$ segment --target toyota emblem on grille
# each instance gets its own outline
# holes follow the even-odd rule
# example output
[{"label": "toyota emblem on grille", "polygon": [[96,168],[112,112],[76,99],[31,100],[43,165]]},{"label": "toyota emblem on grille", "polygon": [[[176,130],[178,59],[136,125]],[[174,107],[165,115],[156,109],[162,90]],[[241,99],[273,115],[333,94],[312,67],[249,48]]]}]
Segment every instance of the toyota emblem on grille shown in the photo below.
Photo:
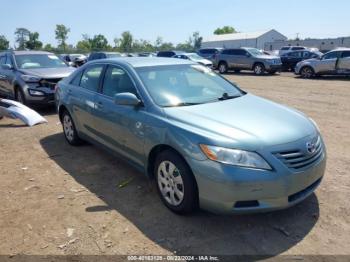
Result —
[{"label": "toyota emblem on grille", "polygon": [[306,148],[308,153],[313,154],[316,150],[316,143],[312,142],[308,142],[307,144],[306,142]]}]

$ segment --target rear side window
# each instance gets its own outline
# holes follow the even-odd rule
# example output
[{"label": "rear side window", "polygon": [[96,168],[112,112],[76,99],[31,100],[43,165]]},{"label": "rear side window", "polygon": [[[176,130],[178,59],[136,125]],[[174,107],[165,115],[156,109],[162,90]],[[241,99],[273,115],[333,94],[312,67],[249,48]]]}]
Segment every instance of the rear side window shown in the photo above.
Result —
[{"label": "rear side window", "polygon": [[325,55],[324,55],[323,59],[325,60],[329,59],[333,59],[338,58],[339,52],[333,52],[329,53]]},{"label": "rear side window", "polygon": [[121,93],[127,93],[125,92],[132,93],[136,95],[137,95],[137,93],[133,83],[128,74],[122,69],[116,66],[108,66],[107,70],[106,71],[103,83],[102,93],[107,96],[112,97],[116,94]]},{"label": "rear side window", "polygon": [[215,49],[204,49],[200,50],[200,53],[205,54],[212,54],[216,53],[217,50]]},{"label": "rear side window", "polygon": [[304,48],[302,47],[293,47],[292,50],[304,50]]},{"label": "rear side window", "polygon": [[82,75],[80,82],[80,86],[91,91],[93,91],[97,92],[99,84],[99,80],[103,69],[103,65],[95,65],[87,68]]},{"label": "rear side window", "polygon": [[289,50],[291,48],[289,47],[282,47],[281,50]]},{"label": "rear side window", "polygon": [[344,51],[342,54],[342,58],[349,58],[350,56],[350,51]]}]

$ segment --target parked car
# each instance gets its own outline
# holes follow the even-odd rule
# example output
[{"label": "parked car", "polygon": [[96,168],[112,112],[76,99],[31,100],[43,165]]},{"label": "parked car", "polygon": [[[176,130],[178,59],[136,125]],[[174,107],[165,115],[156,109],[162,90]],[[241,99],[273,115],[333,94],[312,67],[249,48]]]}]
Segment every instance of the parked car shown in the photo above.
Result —
[{"label": "parked car", "polygon": [[157,57],[172,57],[176,55],[186,53],[182,51],[173,50],[175,51],[160,51],[157,53]]},{"label": "parked car", "polygon": [[209,60],[202,57],[195,53],[185,53],[183,54],[179,54],[172,57],[174,58],[185,59],[190,60],[203,65],[211,68],[213,65],[213,63]]},{"label": "parked car", "polygon": [[157,55],[157,54],[150,52],[142,52],[137,54],[139,55],[137,56],[142,57],[156,57]]},{"label": "parked car", "polygon": [[224,48],[201,48],[203,49],[199,49],[197,53],[198,53],[198,55],[213,62],[215,61],[215,56]]},{"label": "parked car", "polygon": [[281,70],[282,64],[280,58],[276,56],[266,55],[262,51],[255,48],[238,48],[236,49],[224,49],[217,55],[214,63],[214,67],[218,68],[219,72],[223,74],[230,70],[234,70],[235,72],[239,72],[242,70],[253,70],[256,75],[261,75],[267,72],[273,74]]},{"label": "parked car", "polygon": [[287,53],[283,54],[281,57],[282,65],[284,70],[290,70],[294,71],[294,69],[297,63],[301,62],[301,61],[313,58],[319,59],[323,54],[324,53],[318,52],[312,52],[307,50],[304,50],[300,51],[294,51]]},{"label": "parked car", "polygon": [[326,150],[321,136],[315,123],[303,114],[290,108],[247,93],[206,67],[188,60],[176,59],[142,58],[138,57],[96,61],[86,64],[69,77],[59,82],[56,94],[59,117],[62,123],[64,135],[69,144],[76,145],[83,140],[98,144],[123,157],[155,180],[159,195],[165,205],[174,212],[183,213],[191,212],[198,206],[211,211],[229,213],[267,211],[289,207],[300,202],[310,195],[320,183],[324,173],[326,161]]},{"label": "parked car", "polygon": [[35,104],[48,104],[54,102],[54,89],[57,82],[71,74],[75,69],[67,65],[54,54],[53,53],[38,51],[8,51],[0,53],[0,93],[4,96],[18,101],[26,105]]},{"label": "parked car", "polygon": [[87,62],[87,58],[85,55],[81,54],[62,54],[57,56],[62,59],[67,65],[75,67],[78,67],[86,63]]},{"label": "parked car", "polygon": [[304,78],[309,78],[320,75],[350,75],[350,48],[340,48],[331,51],[319,58],[309,59],[298,63],[295,68],[295,73],[302,76]]},{"label": "parked car", "polygon": [[282,47],[279,51],[279,55],[281,56],[286,53],[294,51],[306,50],[308,49],[307,47],[299,46],[286,46]]},{"label": "parked car", "polygon": [[90,53],[88,60],[89,61],[100,59],[111,58],[121,57],[122,55],[120,53],[116,52],[94,52]]}]

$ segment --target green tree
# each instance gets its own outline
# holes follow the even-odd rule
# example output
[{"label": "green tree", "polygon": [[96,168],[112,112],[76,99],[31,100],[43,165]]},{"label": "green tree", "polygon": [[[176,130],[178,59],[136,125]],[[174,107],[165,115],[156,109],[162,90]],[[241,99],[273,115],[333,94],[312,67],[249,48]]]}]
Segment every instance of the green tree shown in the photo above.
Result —
[{"label": "green tree", "polygon": [[50,44],[46,44],[43,48],[43,50],[50,52],[55,52],[56,51],[54,47]]},{"label": "green tree", "polygon": [[229,26],[225,26],[221,28],[217,28],[214,32],[214,34],[218,35],[225,34],[235,33],[237,32],[233,27]]},{"label": "green tree", "polygon": [[18,49],[20,50],[24,50],[26,46],[26,43],[28,40],[30,32],[28,29],[24,28],[16,28],[15,34],[16,40],[15,40],[18,44]]},{"label": "green tree", "polygon": [[198,31],[197,31],[193,33],[191,38],[190,39],[194,50],[196,50],[200,49],[202,43],[203,37],[201,37]]},{"label": "green tree", "polygon": [[120,41],[120,45],[119,47],[122,52],[131,52],[133,43],[133,37],[131,33],[128,31],[126,31],[122,33]]},{"label": "green tree", "polygon": [[68,38],[68,33],[70,32],[70,28],[68,28],[64,25],[63,24],[60,24],[56,25],[55,35],[56,35],[55,37],[58,42],[58,47],[63,49],[65,52],[66,46],[66,41]]},{"label": "green tree", "polygon": [[109,48],[108,41],[104,35],[100,34],[97,35],[95,35],[91,40],[90,38],[91,49],[95,51],[104,50],[110,49]]},{"label": "green tree", "polygon": [[39,33],[37,32],[30,32],[29,34],[29,38],[27,42],[26,43],[26,48],[30,49],[31,50],[37,50],[42,48],[43,44],[42,42],[38,40],[39,38]]},{"label": "green tree", "polygon": [[5,50],[9,48],[9,42],[4,35],[0,35],[0,50]]}]

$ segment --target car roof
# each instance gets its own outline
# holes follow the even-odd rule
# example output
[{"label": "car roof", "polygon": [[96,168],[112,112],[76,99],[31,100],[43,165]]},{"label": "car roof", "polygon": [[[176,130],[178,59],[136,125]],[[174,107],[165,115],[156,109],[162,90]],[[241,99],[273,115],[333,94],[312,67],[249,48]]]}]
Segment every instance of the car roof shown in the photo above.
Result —
[{"label": "car roof", "polygon": [[153,57],[119,57],[115,58],[110,58],[106,59],[94,60],[89,63],[113,62],[117,62],[121,64],[129,65],[135,68],[139,67],[156,66],[176,65],[187,64],[195,64],[195,63],[189,60],[185,60],[173,58]]}]

